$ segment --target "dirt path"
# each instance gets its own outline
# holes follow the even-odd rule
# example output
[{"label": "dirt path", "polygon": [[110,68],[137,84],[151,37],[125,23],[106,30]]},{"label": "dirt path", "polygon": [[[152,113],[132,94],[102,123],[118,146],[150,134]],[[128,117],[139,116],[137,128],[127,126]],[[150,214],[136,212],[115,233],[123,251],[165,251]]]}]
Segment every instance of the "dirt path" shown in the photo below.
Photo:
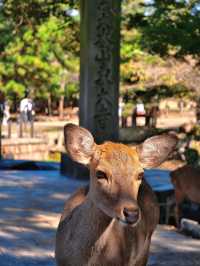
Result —
[{"label": "dirt path", "polygon": [[151,248],[151,255],[149,259],[149,263],[148,266],[200,266],[200,240],[196,240],[178,233],[174,227],[166,226],[158,226],[157,230],[153,236]]},{"label": "dirt path", "polygon": [[54,248],[55,232],[59,219],[63,203],[70,193],[76,189],[76,187],[82,185],[77,182],[68,181],[64,178],[59,176],[58,171],[1,171],[0,174],[0,235],[0,266],[33,266],[37,265],[46,266],[55,266],[54,255]]},{"label": "dirt path", "polygon": [[[61,176],[57,171],[0,171],[0,266],[55,266],[54,254],[55,234],[60,215],[65,199],[78,187],[84,184],[80,182],[71,180]],[[153,237],[149,266],[195,266],[200,265],[200,241],[189,238],[176,233],[175,229],[164,226],[159,226]]]}]

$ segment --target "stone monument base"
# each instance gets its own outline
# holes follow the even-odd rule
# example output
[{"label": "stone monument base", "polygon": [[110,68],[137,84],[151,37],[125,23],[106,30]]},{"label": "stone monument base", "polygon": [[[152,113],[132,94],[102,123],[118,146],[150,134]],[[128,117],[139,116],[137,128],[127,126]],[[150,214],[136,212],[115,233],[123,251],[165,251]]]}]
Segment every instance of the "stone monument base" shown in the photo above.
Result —
[{"label": "stone monument base", "polygon": [[75,162],[65,153],[61,153],[61,158],[60,173],[64,176],[66,176],[70,178],[78,179],[83,180],[89,180],[89,172],[88,168],[87,168],[81,164]]}]

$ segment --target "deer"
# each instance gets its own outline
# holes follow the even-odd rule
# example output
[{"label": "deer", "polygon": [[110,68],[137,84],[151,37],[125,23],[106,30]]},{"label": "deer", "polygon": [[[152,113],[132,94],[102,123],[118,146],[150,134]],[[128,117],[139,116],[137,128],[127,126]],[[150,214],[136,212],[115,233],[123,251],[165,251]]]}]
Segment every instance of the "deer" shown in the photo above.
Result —
[{"label": "deer", "polygon": [[87,166],[90,171],[90,177],[89,186],[78,190],[67,200],[56,233],[56,244],[55,253],[56,261],[58,266],[90,266],[94,265],[99,266],[143,266],[147,264],[151,237],[159,221],[159,207],[155,196],[151,188],[144,179],[144,169],[155,167],[163,162],[174,148],[177,142],[175,136],[168,134],[152,137],[146,140],[141,144],[133,148],[123,144],[108,141],[101,144],[96,144],[92,135],[87,129],[71,124],[67,124],[64,128],[64,136],[66,149],[70,157],[77,162]]},{"label": "deer", "polygon": [[176,224],[177,228],[180,228],[181,209],[181,205],[185,199],[189,200],[193,202],[198,203],[200,204],[200,168],[195,168],[189,165],[185,165],[175,170],[170,173],[171,179],[171,181],[174,187],[175,197],[175,216]]}]

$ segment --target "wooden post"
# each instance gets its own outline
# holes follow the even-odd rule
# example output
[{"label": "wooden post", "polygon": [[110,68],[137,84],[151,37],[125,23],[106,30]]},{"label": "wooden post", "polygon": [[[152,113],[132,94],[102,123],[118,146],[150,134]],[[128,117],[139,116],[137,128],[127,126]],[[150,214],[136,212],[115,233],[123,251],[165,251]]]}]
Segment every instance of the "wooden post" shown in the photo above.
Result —
[{"label": "wooden post", "polygon": [[118,135],[119,124],[118,115],[119,82],[119,61],[120,39],[120,15],[121,1],[105,0],[81,0],[81,51],[80,96],[80,125],[90,130],[94,136],[98,144],[106,140],[118,140]]},{"label": "wooden post", "polygon": [[8,129],[8,138],[11,138],[12,132],[12,128],[11,130],[12,123],[10,119],[7,123]]},{"label": "wooden post", "polygon": [[19,120],[19,138],[22,138],[23,136],[23,123],[21,117]]},{"label": "wooden post", "polygon": [[33,117],[30,122],[30,135],[32,139],[34,136],[34,122]]}]

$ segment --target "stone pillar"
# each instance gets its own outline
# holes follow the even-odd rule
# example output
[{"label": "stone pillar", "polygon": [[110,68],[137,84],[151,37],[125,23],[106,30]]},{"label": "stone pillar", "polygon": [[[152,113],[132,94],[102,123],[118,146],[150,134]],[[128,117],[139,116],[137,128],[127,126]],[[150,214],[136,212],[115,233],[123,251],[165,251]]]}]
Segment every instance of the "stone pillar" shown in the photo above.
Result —
[{"label": "stone pillar", "polygon": [[80,84],[81,88],[80,93],[80,125],[90,130],[94,136],[97,143],[100,143],[106,140],[118,140],[118,107],[119,85],[119,61],[120,39],[120,12],[121,0],[81,0],[81,71]]}]

